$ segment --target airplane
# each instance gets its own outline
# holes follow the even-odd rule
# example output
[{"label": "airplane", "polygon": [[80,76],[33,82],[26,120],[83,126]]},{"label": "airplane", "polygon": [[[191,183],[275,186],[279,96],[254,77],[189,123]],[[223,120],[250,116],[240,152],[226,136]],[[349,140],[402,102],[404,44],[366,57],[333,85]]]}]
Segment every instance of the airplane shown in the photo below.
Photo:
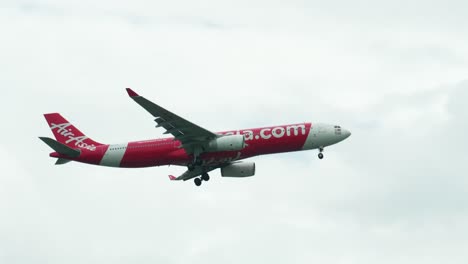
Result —
[{"label": "airplane", "polygon": [[318,158],[323,159],[324,148],[342,141],[352,134],[341,126],[322,123],[313,123],[309,122],[221,132],[216,133],[201,127],[169,111],[138,94],[128,87],[126,90],[130,98],[151,114],[156,123],[156,127],[165,129],[164,134],[172,134],[171,138],[163,138],[116,144],[103,144],[95,141],[88,137],[58,113],[43,114],[56,139],[45,137],[38,137],[46,144],[54,150],[49,156],[57,159],[55,164],[60,165],[73,161],[103,166],[126,168],[137,168],[170,165],[186,166],[187,170],[180,176],[169,175],[169,179],[173,181],[185,181],[193,179],[196,186],[200,186],[203,181],[209,181],[210,177],[208,173],[219,168],[223,177],[247,177],[255,175],[255,163],[241,160],[261,155],[306,150],[319,149]]}]

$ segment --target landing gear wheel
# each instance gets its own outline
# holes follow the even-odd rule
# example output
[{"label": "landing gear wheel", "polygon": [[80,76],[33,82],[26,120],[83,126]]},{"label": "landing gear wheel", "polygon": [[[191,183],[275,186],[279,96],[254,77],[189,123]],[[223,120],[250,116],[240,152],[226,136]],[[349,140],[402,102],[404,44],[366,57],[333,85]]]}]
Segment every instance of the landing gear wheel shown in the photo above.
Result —
[{"label": "landing gear wheel", "polygon": [[204,173],[203,175],[202,173],[201,179],[204,181],[209,181],[210,177],[209,177],[208,173]]},{"label": "landing gear wheel", "polygon": [[323,153],[319,153],[318,156],[319,159],[323,159],[324,156]]},{"label": "landing gear wheel", "polygon": [[195,177],[194,182],[196,186],[200,186],[202,184],[202,180],[200,178],[196,178]]}]

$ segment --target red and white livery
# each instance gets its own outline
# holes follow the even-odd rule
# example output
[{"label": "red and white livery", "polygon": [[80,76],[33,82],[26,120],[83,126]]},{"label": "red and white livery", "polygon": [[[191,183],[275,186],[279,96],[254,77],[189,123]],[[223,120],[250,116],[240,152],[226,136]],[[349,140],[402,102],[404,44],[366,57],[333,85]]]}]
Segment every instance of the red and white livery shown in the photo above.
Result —
[{"label": "red and white livery", "polygon": [[209,181],[208,172],[220,168],[222,177],[247,177],[255,175],[255,162],[239,161],[258,155],[317,149],[319,158],[323,158],[323,151],[325,147],[335,144],[349,137],[351,133],[339,126],[320,123],[303,123],[257,128],[245,129],[215,133],[190,122],[139,95],[131,89],[127,88],[128,95],[153,116],[157,128],[161,127],[165,130],[164,134],[170,134],[174,137],[115,144],[102,144],[89,138],[58,113],[52,113],[44,115],[54,135],[56,140],[45,137],[39,138],[54,150],[49,156],[57,158],[56,164],[63,164],[74,161],[103,166],[129,168],[136,168],[167,165],[178,165],[188,167],[187,171],[178,177],[170,175],[170,180],[188,180],[194,178],[194,182],[198,187],[204,181]]}]

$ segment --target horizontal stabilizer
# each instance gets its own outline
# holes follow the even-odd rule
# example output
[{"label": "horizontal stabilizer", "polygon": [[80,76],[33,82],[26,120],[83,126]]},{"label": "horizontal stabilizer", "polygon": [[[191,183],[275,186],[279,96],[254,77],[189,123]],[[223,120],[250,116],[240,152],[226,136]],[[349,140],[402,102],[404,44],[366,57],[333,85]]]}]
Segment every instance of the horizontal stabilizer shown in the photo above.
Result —
[{"label": "horizontal stabilizer", "polygon": [[58,153],[73,158],[80,156],[80,150],[73,149],[61,143],[50,138],[44,137],[39,137],[41,140]]},{"label": "horizontal stabilizer", "polygon": [[55,164],[56,165],[62,165],[67,163],[71,161],[71,160],[66,159],[62,158],[58,158]]}]

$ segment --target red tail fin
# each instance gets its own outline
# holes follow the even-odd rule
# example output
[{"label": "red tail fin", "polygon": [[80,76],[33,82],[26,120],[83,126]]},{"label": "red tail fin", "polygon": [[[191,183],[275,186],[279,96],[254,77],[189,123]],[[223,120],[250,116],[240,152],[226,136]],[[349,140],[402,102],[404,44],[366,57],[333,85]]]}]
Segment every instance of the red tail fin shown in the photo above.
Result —
[{"label": "red tail fin", "polygon": [[94,141],[86,136],[79,130],[70,123],[58,113],[51,113],[49,114],[44,114],[45,117],[57,141],[58,141],[72,148],[82,148],[91,150],[95,150],[96,146],[102,145],[103,144]]}]

